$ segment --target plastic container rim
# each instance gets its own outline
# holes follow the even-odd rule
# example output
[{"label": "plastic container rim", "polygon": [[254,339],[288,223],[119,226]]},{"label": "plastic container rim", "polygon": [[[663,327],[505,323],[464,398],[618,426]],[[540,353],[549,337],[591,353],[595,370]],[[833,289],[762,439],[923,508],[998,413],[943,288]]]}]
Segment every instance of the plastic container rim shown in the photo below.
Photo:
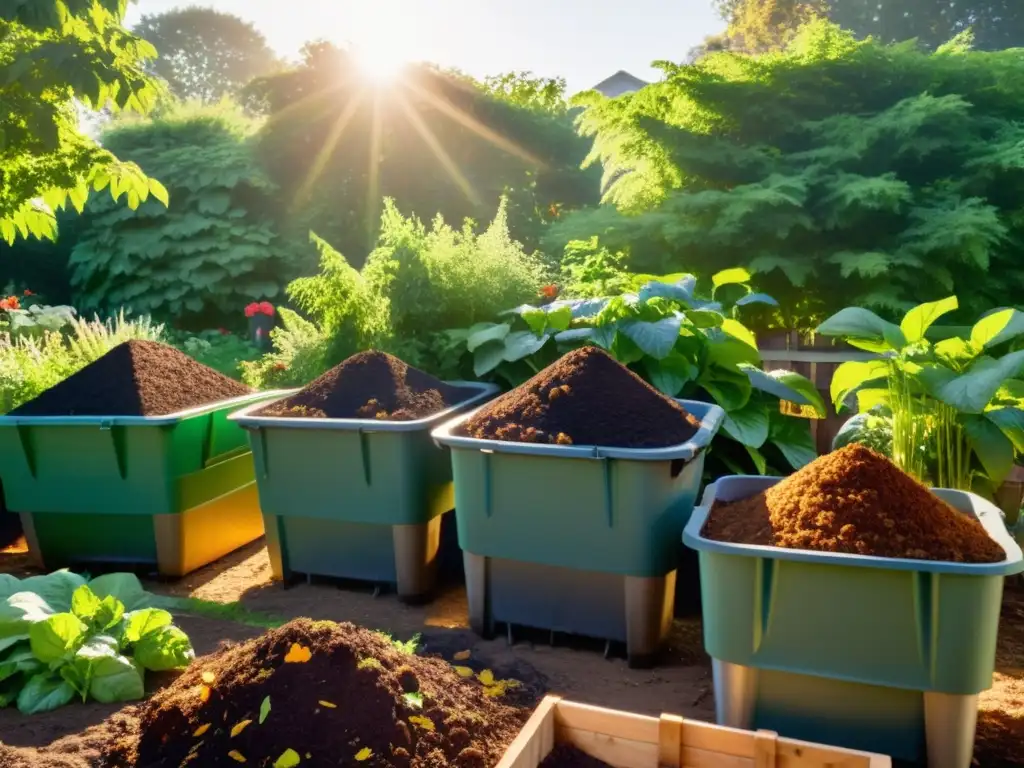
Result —
[{"label": "plastic container rim", "polygon": [[170,414],[156,416],[0,416],[0,426],[97,426],[104,428],[115,426],[169,426],[188,419],[224,409],[250,404],[254,407],[271,398],[278,398],[284,390],[270,390],[214,402]]},{"label": "plastic container rim", "polygon": [[[459,409],[478,402],[493,395],[499,391],[499,387],[493,384],[478,382],[456,381],[448,381],[444,383],[455,387],[479,390],[478,394],[454,404],[444,410],[425,418],[408,421],[393,421],[370,419],[346,419],[256,416],[252,413],[273,403],[256,403],[229,415],[227,419],[246,429],[278,428],[347,431],[378,432],[404,432],[419,431],[433,426]],[[282,391],[276,401],[300,392],[300,388]]]},{"label": "plastic container rim", "polygon": [[[700,504],[694,510],[683,534],[683,544],[699,552],[819,564],[824,564],[892,570],[979,576],[1008,576],[1024,571],[1024,555],[1005,525],[1001,510],[984,498],[969,492],[951,489],[929,489],[937,496],[962,512],[973,514],[984,527],[989,536],[1003,548],[1007,556],[1005,560],[995,563],[966,563],[904,558],[891,558],[843,553],[832,553],[716,541],[702,537],[701,532],[716,498],[719,484],[726,486],[741,481],[756,493],[771,487],[783,479],[779,477],[730,475],[722,477],[707,487]],[[729,500],[747,498],[750,494],[745,494]]]},{"label": "plastic container rim", "polygon": [[692,460],[699,452],[708,446],[723,421],[725,413],[721,407],[715,404],[681,399],[674,400],[701,421],[700,429],[687,441],[678,445],[649,449],[575,445],[569,446],[536,444],[480,439],[453,435],[451,431],[478,412],[481,408],[459,415],[438,427],[431,433],[436,444],[452,448],[476,450],[486,452],[567,458],[602,459],[618,459],[640,461]]}]

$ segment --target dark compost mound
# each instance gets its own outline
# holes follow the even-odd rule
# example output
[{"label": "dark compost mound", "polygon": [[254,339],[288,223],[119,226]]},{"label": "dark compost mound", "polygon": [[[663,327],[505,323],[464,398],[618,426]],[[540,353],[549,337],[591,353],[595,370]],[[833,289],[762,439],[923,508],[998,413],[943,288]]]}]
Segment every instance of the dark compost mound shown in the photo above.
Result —
[{"label": "dark compost mound", "polygon": [[1006,554],[975,518],[957,511],[884,457],[859,444],[853,444],[819,458],[767,490],[752,497],[731,503],[716,503],[701,533],[707,538],[722,541],[851,554],[959,562],[987,563],[1004,561]]},{"label": "dark compost mound", "polygon": [[529,709],[508,706],[474,679],[464,679],[443,660],[422,658],[401,651],[381,635],[355,626],[299,619],[253,640],[194,663],[179,679],[141,707],[141,737],[133,754],[125,754],[124,762],[140,767],[165,768],[220,766],[292,764],[304,767],[346,765],[442,768],[449,765],[482,768],[496,764],[529,716]]},{"label": "dark compost mound", "polygon": [[461,434],[478,439],[570,445],[574,444],[629,448],[658,448],[684,443],[696,433],[701,423],[676,402],[662,394],[598,347],[585,347],[568,353],[523,384],[485,406],[459,428]]},{"label": "dark compost mound", "polygon": [[451,386],[387,353],[367,351],[348,358],[293,395],[259,410],[259,416],[284,417],[378,419],[392,421],[408,421],[428,417],[473,396],[476,390]]},{"label": "dark compost mound", "polygon": [[161,416],[253,393],[248,387],[198,362],[175,348],[156,342],[131,339],[115,347],[98,359],[14,410],[8,415],[23,416]]},{"label": "dark compost mound", "polygon": [[612,768],[609,764],[591,756],[573,745],[563,743],[556,744],[551,752],[540,764],[540,768]]}]

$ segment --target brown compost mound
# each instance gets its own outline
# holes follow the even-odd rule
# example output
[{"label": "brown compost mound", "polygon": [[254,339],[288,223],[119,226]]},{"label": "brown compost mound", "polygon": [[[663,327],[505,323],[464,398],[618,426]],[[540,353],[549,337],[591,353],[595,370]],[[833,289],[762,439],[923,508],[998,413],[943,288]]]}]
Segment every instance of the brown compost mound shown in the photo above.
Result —
[{"label": "brown compost mound", "polygon": [[590,346],[570,352],[526,382],[485,406],[456,430],[459,434],[479,439],[569,445],[593,445],[628,448],[659,448],[684,443],[698,431],[700,422],[672,399],[668,398],[599,348]]},{"label": "brown compost mound", "polygon": [[485,768],[496,764],[529,716],[529,710],[506,705],[475,679],[464,679],[442,659],[415,656],[397,649],[385,636],[350,624],[298,619],[250,641],[196,661],[179,679],[141,706],[140,740],[123,744],[118,764],[146,768],[166,768],[251,765],[271,766],[291,749],[302,768],[333,765],[394,766],[401,768]]},{"label": "brown compost mound", "polygon": [[566,743],[555,744],[553,749],[541,763],[539,768],[612,768],[609,764],[594,757],[574,746]]},{"label": "brown compost mound", "polygon": [[355,354],[336,366],[293,395],[261,409],[257,415],[275,417],[335,418],[378,419],[392,421],[408,421],[428,417],[475,395],[476,390],[451,386],[389,354],[372,350]]},{"label": "brown compost mound", "polygon": [[253,393],[248,387],[200,363],[173,347],[153,341],[130,340],[115,347],[101,357],[12,411],[9,415],[20,416],[161,416]]},{"label": "brown compost mound", "polygon": [[857,443],[823,456],[763,492],[743,500],[715,504],[701,533],[705,538],[728,542],[884,557],[975,563],[995,563],[1007,557],[1001,546],[989,537],[980,521],[953,508],[884,457]]}]

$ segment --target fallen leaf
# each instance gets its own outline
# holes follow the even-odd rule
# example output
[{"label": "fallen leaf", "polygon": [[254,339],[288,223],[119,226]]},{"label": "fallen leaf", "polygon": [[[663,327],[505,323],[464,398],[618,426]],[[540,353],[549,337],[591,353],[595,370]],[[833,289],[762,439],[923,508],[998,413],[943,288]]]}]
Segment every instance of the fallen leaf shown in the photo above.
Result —
[{"label": "fallen leaf", "polygon": [[206,684],[198,686],[198,694],[200,701],[204,703],[208,701],[210,697],[211,689]]},{"label": "fallen leaf", "polygon": [[251,719],[247,719],[239,722],[232,728],[229,735],[233,738],[243,731],[252,721]]},{"label": "fallen leaf", "polygon": [[364,747],[355,755],[355,759],[360,762],[362,762],[370,758],[373,754],[372,750],[368,747]]},{"label": "fallen leaf", "polygon": [[236,750],[232,750],[227,755],[237,762],[246,762],[246,758],[242,754]]},{"label": "fallen leaf", "polygon": [[457,674],[464,678],[468,678],[473,676],[473,671],[471,668],[464,666],[455,666],[453,667]]},{"label": "fallen leaf", "polygon": [[408,718],[409,722],[416,724],[425,730],[431,732],[435,730],[435,726],[432,720],[425,716],[419,715],[415,715]]},{"label": "fallen leaf", "polygon": [[277,759],[273,765],[273,768],[293,768],[301,763],[301,758],[295,750],[291,749],[287,749]]},{"label": "fallen leaf", "polygon": [[471,653],[468,649],[454,654],[453,659],[457,661],[463,661],[467,660],[471,657]]},{"label": "fallen leaf", "polygon": [[494,685],[495,679],[493,673],[490,669],[485,669],[477,675],[477,679],[486,686]]},{"label": "fallen leaf", "polygon": [[333,709],[337,708],[337,705],[329,701],[323,700],[319,700],[318,703],[322,706],[326,708]]},{"label": "fallen leaf", "polygon": [[216,677],[212,672],[207,671],[203,672],[201,676],[202,682],[208,685],[212,685],[215,681]]},{"label": "fallen leaf", "polygon": [[311,658],[311,652],[308,648],[298,644],[293,644],[284,659],[284,663],[303,663],[308,662]]},{"label": "fallen leaf", "polygon": [[264,698],[261,704],[258,721],[261,726],[264,723],[271,710],[271,704],[270,695]]},{"label": "fallen leaf", "polygon": [[210,728],[210,724],[203,724],[194,731],[192,735],[197,738],[201,736],[207,732]]}]

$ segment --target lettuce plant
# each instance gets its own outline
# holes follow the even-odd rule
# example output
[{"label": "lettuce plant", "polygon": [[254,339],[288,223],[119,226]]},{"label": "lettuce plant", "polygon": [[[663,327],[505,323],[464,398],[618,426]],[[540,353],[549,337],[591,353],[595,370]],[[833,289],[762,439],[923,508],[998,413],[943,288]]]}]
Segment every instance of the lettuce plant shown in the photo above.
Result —
[{"label": "lettuce plant", "polygon": [[90,580],[68,571],[62,571],[21,580],[0,573],[0,707],[15,704],[24,715],[57,709],[77,698],[105,703],[136,700],[144,696],[144,671],[164,671],[186,667],[195,656],[187,635],[173,624],[169,612],[152,606],[155,597],[144,591],[137,578],[129,574],[110,574]]}]

